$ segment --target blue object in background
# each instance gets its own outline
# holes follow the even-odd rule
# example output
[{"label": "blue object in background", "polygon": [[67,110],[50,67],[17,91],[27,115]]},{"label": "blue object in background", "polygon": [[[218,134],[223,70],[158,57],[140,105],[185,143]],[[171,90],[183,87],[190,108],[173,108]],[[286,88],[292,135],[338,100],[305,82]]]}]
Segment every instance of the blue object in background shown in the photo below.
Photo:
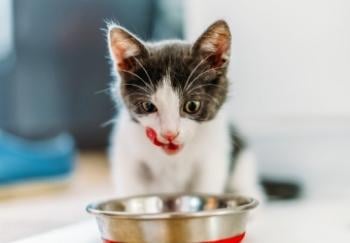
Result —
[{"label": "blue object in background", "polygon": [[0,186],[12,184],[29,181],[68,176],[74,169],[75,151],[75,144],[73,138],[67,134],[62,134],[51,139],[39,141],[31,141],[20,138],[0,130]]}]

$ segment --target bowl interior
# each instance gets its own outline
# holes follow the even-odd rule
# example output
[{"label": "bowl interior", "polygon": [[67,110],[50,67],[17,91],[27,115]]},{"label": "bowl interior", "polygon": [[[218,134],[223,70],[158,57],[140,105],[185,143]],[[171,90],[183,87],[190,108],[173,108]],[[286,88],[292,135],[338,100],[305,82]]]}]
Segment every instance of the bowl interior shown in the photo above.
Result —
[{"label": "bowl interior", "polygon": [[96,213],[128,214],[149,214],[172,213],[193,213],[198,212],[218,210],[241,211],[256,207],[256,201],[250,198],[235,196],[225,196],[203,195],[157,195],[155,196],[143,196],[117,200],[112,200],[92,205],[88,208],[89,212],[93,211]]}]

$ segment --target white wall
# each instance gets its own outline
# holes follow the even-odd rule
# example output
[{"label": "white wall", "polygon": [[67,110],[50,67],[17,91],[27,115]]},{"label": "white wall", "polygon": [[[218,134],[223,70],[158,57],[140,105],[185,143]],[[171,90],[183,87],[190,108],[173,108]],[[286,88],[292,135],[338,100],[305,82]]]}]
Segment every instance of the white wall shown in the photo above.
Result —
[{"label": "white wall", "polygon": [[186,0],[186,32],[188,39],[193,40],[212,22],[221,17],[229,22],[233,35],[232,55],[230,73],[233,84],[232,115],[249,136],[260,159],[262,173],[278,176],[287,176],[303,180],[311,189],[316,190],[320,178],[331,178],[332,182],[342,186],[344,182],[350,183],[350,163],[350,1],[346,0],[223,0]]},{"label": "white wall", "polygon": [[1,18],[0,25],[0,60],[7,57],[9,55],[13,48],[13,37],[12,26],[13,22],[12,17],[12,0],[1,0],[0,3],[0,14]]},{"label": "white wall", "polygon": [[234,85],[239,92],[235,92],[234,99],[238,108],[234,112],[239,115],[257,115],[261,116],[280,115],[350,115],[350,0],[291,0],[287,1],[271,0],[189,0],[187,10],[187,36],[193,40],[208,24],[218,18],[224,18],[228,20],[231,26],[233,34],[233,44],[231,72]]}]

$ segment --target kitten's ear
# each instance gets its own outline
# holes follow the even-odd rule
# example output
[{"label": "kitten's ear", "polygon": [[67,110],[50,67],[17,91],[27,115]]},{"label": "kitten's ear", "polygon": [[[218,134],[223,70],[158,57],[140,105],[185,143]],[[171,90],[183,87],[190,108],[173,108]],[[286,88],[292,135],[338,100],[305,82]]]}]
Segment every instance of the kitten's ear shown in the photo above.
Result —
[{"label": "kitten's ear", "polygon": [[111,57],[115,64],[118,71],[124,70],[129,71],[133,70],[137,66],[136,58],[141,58],[146,56],[148,52],[146,48],[143,44],[142,41],[122,27],[115,25],[111,25],[113,26],[109,26],[108,33],[108,40],[109,50]]},{"label": "kitten's ear", "polygon": [[211,25],[207,29],[198,39],[193,46],[193,55],[198,56],[201,58],[206,58],[212,67],[216,67],[225,66],[228,62],[230,55],[231,39],[231,35],[229,27],[227,23],[223,20],[218,20]]}]

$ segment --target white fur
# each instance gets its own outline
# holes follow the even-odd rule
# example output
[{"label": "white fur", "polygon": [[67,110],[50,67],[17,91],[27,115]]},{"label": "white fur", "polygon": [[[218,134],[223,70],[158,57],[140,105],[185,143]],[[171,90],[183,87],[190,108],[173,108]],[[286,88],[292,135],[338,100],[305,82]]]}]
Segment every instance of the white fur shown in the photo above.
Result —
[{"label": "white fur", "polygon": [[[186,191],[212,193],[222,193],[226,186],[229,170],[231,150],[229,123],[225,107],[221,108],[214,120],[200,123],[187,118],[180,116],[181,105],[178,91],[173,89],[171,85],[170,75],[165,75],[161,84],[149,100],[157,107],[157,112],[142,117],[138,117],[139,123],[133,122],[128,112],[120,102],[120,115],[111,138],[110,157],[117,196],[121,197],[139,194],[168,192],[166,193],[182,192]],[[243,194],[258,195],[256,171],[255,171],[252,158],[247,155],[243,154],[236,165],[235,172],[230,181],[229,185],[231,190]],[[126,30],[110,24],[108,39],[110,53],[116,69],[116,63],[121,59],[136,55],[140,51],[135,43],[128,40],[125,34]],[[157,140],[164,144],[168,143],[167,139],[163,138],[162,134],[170,133],[179,135],[171,142],[177,145],[181,145],[181,149],[175,154],[169,155],[169,151],[165,150],[161,147],[154,145],[146,135],[146,128],[152,128],[157,134]],[[112,85],[115,98],[120,96],[120,84]],[[212,50],[213,46],[209,43],[205,48]],[[151,44],[154,49],[162,44]],[[146,167],[147,176],[143,175]]]},{"label": "white fur", "polygon": [[257,165],[257,161],[255,155],[252,151],[248,150],[244,150],[238,155],[233,173],[232,174],[229,179],[228,187],[228,191],[241,195],[251,196],[259,200],[261,203],[265,201],[265,197],[261,187],[259,186]]},{"label": "white fur", "polygon": [[[172,89],[169,79],[165,77],[162,84],[151,98],[159,111],[141,118],[139,123],[132,122],[129,114],[126,110],[122,110],[117,124],[112,135],[112,145],[110,151],[110,157],[112,164],[112,171],[118,197],[149,193],[171,193],[189,191],[195,192],[216,193],[224,192],[229,171],[231,145],[229,127],[229,123],[225,106],[220,110],[215,119],[207,122],[200,123],[179,116],[180,102],[177,92]],[[260,197],[260,192],[257,186],[257,178],[253,158],[248,153],[243,153],[237,164],[229,185],[231,190],[244,194]],[[184,145],[183,149],[174,155],[168,155],[160,148],[151,143],[145,134],[145,127],[151,127],[156,130],[158,134],[165,131],[178,131],[179,135],[175,141]],[[141,174],[141,163],[149,168],[152,176],[152,180],[146,180]]]},{"label": "white fur", "polygon": [[170,82],[170,75],[166,75],[161,86],[157,90],[153,96],[152,94],[152,101],[156,106],[158,110],[157,114],[159,119],[157,119],[158,124],[154,127],[159,133],[163,133],[169,132],[178,133],[180,126],[180,120],[179,107],[180,103],[178,94],[172,89]]},{"label": "white fur", "polygon": [[[189,191],[218,193],[223,192],[228,171],[230,146],[229,135],[226,124],[227,120],[223,113],[219,114],[217,118],[209,122],[198,125],[197,130],[189,143],[185,145],[182,151],[175,155],[168,155],[149,141],[145,135],[144,128],[138,124],[131,122],[128,112],[123,109],[118,123],[112,135],[112,144],[110,152],[110,156],[112,163],[112,168],[113,178],[115,183],[117,196],[121,197],[138,194],[170,192],[178,192]],[[147,163],[152,172],[154,180],[152,182],[148,182],[139,177],[140,163]]]}]

